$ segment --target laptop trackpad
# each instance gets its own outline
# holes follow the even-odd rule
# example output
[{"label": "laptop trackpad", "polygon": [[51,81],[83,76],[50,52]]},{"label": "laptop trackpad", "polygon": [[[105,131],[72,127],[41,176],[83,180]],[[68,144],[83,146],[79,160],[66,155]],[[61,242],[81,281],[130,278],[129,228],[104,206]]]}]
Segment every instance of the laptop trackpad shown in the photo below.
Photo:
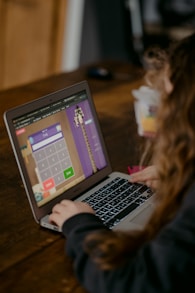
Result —
[{"label": "laptop trackpad", "polygon": [[151,204],[149,204],[144,207],[143,207],[138,211],[136,211],[135,215],[130,215],[128,216],[122,221],[117,225],[112,228],[115,230],[127,230],[125,231],[132,230],[143,229],[149,218],[153,210],[153,205]]},{"label": "laptop trackpad", "polygon": [[148,220],[151,214],[152,210],[152,206],[151,205],[147,205],[149,206],[145,206],[147,207],[145,208],[132,219],[131,222],[135,223],[135,224],[143,226],[143,224],[145,224]]}]

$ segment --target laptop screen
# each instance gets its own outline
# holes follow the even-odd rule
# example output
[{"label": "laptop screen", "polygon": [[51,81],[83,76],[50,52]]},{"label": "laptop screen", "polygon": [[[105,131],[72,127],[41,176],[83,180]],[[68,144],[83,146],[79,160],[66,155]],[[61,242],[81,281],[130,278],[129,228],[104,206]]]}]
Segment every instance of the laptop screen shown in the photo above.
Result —
[{"label": "laptop screen", "polygon": [[[71,190],[67,199],[83,192],[109,171],[110,167],[98,122],[93,102],[84,82],[81,86],[56,92],[47,97],[43,97],[23,106],[19,110],[20,116],[16,115],[17,109],[8,111],[6,115],[6,122],[14,149],[17,161],[28,191],[32,204],[40,208],[44,206],[69,190]],[[98,173],[105,169],[103,175],[99,178]],[[81,89],[77,93],[77,88]],[[78,190],[77,186],[82,186]],[[36,106],[37,104],[42,106]]]},{"label": "laptop screen", "polygon": [[39,207],[68,189],[77,184],[106,166],[106,163],[102,148],[87,97],[86,92],[82,91],[67,98],[62,99],[49,105],[28,113],[18,118],[13,121],[18,141],[20,148],[30,180],[36,201]]}]

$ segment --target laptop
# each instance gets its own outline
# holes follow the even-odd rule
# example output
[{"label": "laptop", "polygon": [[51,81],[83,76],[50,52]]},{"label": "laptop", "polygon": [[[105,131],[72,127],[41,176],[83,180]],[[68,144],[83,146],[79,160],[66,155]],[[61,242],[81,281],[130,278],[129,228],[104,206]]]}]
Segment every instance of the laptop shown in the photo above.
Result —
[{"label": "laptop", "polygon": [[61,231],[58,227],[49,222],[48,218],[54,205],[64,199],[68,199],[87,202],[93,207],[96,213],[110,229],[120,229],[125,230],[137,228],[142,228],[153,210],[153,194],[151,190],[145,186],[138,183],[134,184],[128,183],[129,175],[118,172],[112,172],[111,166],[94,104],[87,81],[83,81],[74,85],[41,97],[30,102],[8,110],[4,114],[4,119],[8,134],[22,179],[28,199],[35,221],[43,227],[57,231]]}]

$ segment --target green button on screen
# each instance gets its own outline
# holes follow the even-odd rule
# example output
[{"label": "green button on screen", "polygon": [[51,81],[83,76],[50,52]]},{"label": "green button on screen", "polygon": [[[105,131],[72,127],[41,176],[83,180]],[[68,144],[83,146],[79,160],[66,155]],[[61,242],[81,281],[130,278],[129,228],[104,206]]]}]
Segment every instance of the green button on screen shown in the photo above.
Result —
[{"label": "green button on screen", "polygon": [[74,175],[74,171],[72,167],[70,167],[64,170],[64,178],[67,179],[73,176]]}]

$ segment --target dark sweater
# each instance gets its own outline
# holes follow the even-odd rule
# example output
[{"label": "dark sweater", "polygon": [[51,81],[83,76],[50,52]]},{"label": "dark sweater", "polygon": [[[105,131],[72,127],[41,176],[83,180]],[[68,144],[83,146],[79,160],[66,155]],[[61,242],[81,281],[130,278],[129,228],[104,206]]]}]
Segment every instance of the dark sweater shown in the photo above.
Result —
[{"label": "dark sweater", "polygon": [[100,220],[95,215],[85,213],[74,216],[65,222],[63,226],[63,234],[67,238],[66,253],[73,259],[75,272],[78,279],[82,286],[90,292],[105,293],[103,292],[114,293],[129,293],[127,292],[139,293],[184,292],[195,292],[195,197],[195,183],[188,193],[181,207],[173,221],[163,228],[156,238],[152,241],[143,245],[141,249],[133,257],[127,256],[127,261],[125,265],[116,269],[109,271],[105,271],[99,270],[97,266],[83,250],[83,239],[90,233],[102,229],[107,229]]}]

